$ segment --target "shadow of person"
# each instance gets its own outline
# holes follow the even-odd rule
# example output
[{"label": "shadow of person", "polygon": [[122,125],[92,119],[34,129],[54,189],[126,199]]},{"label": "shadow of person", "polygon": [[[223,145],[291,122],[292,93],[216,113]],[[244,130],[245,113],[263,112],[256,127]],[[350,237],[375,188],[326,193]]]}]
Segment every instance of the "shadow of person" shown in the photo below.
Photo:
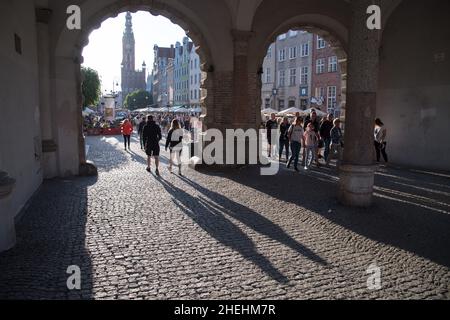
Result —
[{"label": "shadow of person", "polygon": [[284,284],[289,284],[289,279],[276,269],[268,259],[258,252],[252,240],[237,226],[233,224],[230,220],[225,217],[223,210],[213,206],[208,201],[203,198],[195,198],[183,190],[175,186],[160,176],[159,181],[168,193],[172,195],[174,203],[188,216],[212,237],[216,239],[222,244],[232,249],[237,252],[243,257],[254,264],[270,277],[279,283]]},{"label": "shadow of person", "polygon": [[328,262],[323,259],[312,251],[298,242],[290,236],[280,227],[262,215],[216,192],[210,190],[183,176],[179,177],[179,178],[200,192],[209,199],[209,205],[217,210],[221,210],[224,214],[230,216],[246,225],[255,231],[286,246],[314,262],[324,266],[328,266]]}]

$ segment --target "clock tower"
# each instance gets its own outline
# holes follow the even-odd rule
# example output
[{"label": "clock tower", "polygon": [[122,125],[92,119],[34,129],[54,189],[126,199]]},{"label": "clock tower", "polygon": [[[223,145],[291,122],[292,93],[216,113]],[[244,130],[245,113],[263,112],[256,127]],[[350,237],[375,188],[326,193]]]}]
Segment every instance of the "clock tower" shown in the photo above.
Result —
[{"label": "clock tower", "polygon": [[129,94],[137,90],[146,90],[146,67],[144,62],[142,66],[142,70],[138,71],[135,70],[135,40],[132,25],[132,16],[130,12],[126,12],[126,17],[125,29],[122,40],[123,50],[123,56],[121,68],[121,77],[122,99],[123,99],[122,104],[123,105],[128,94]]},{"label": "clock tower", "polygon": [[133,31],[132,26],[132,17],[130,12],[127,12],[126,17],[126,27],[123,36],[123,57],[122,66],[124,70],[133,71],[135,70],[135,40]]}]

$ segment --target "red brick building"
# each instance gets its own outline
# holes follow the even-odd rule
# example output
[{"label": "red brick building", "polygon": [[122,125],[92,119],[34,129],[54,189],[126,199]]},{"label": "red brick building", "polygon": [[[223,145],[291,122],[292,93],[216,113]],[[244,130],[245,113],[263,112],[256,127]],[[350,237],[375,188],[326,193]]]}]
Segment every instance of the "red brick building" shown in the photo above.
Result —
[{"label": "red brick building", "polygon": [[333,113],[336,117],[340,116],[341,94],[341,72],[339,66],[338,59],[332,47],[319,36],[318,35],[314,35],[312,55],[312,86],[311,91],[313,96],[311,106],[319,109],[324,112]]}]

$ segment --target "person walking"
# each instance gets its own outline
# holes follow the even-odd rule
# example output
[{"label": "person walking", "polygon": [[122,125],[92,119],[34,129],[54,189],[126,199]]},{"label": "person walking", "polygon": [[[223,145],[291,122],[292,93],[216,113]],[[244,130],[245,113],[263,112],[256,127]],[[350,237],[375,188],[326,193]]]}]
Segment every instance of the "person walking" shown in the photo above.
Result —
[{"label": "person walking", "polygon": [[172,173],[172,167],[174,163],[173,159],[175,155],[177,162],[179,171],[179,175],[182,175],[181,168],[181,163],[182,141],[184,132],[180,125],[179,121],[176,119],[174,119],[171,124],[166,141],[165,148],[166,152],[169,147],[170,154],[169,159],[169,172]]},{"label": "person walking", "polygon": [[146,127],[147,122],[145,118],[143,117],[140,122],[138,128],[138,133],[140,138],[140,142],[141,150],[144,150],[143,132],[145,125]]},{"label": "person walking", "polygon": [[124,138],[124,142],[125,150],[127,150],[127,144],[130,151],[130,147],[131,135],[133,131],[133,126],[129,119],[125,119],[121,126],[121,132]]},{"label": "person walking", "polygon": [[387,130],[385,127],[383,122],[378,118],[375,120],[374,139],[374,143],[376,152],[377,162],[380,162],[381,155],[382,155],[386,163],[388,163],[388,156],[386,152],[387,142],[386,143],[387,134]]},{"label": "person walking", "polygon": [[331,131],[333,127],[334,124],[333,119],[334,121],[333,116],[332,114],[328,114],[327,118],[325,118],[322,122],[320,126],[319,132],[320,138],[323,141],[325,150],[324,151],[324,158],[325,162],[327,162],[329,155],[330,151],[331,137]]},{"label": "person walking", "polygon": [[286,160],[288,163],[289,159],[289,143],[290,145],[289,138],[289,131],[291,124],[290,126],[289,120],[286,116],[285,118],[284,116],[283,121],[280,125],[280,129],[279,148],[279,161],[281,162],[282,155],[283,153],[283,149],[287,150],[286,151]]},{"label": "person walking", "polygon": [[337,157],[337,167],[341,166],[340,165],[342,155],[343,141],[343,135],[340,126],[341,123],[339,119],[335,119],[333,122],[333,127],[330,132],[331,145],[330,146],[330,151],[329,155],[326,160],[326,164],[328,167],[330,162],[333,158]]},{"label": "person walking", "polygon": [[160,148],[159,143],[162,138],[161,130],[160,126],[155,123],[153,116],[149,115],[147,119],[147,123],[143,131],[143,137],[145,149],[146,153],[148,157],[147,162],[148,165],[146,170],[151,173],[151,158],[154,157],[155,161],[156,170],[155,172],[158,177],[159,175],[159,160]]},{"label": "person walking", "polygon": [[271,119],[268,120],[266,124],[267,135],[268,147],[268,157],[271,158],[272,154],[273,145],[272,144],[272,132],[278,128],[278,124],[276,118],[276,114],[274,113],[271,114]]},{"label": "person walking", "polygon": [[[304,151],[305,157],[304,162],[305,166],[305,170],[308,170],[310,166],[314,161],[315,160],[318,168],[319,167],[320,167],[319,161],[317,155],[318,143],[319,139],[318,135],[315,130],[314,124],[312,122],[308,124],[306,132],[304,133],[305,143],[305,153]],[[308,159],[310,156],[312,160],[308,161]]]},{"label": "person walking", "polygon": [[288,170],[294,161],[294,167],[295,171],[299,171],[298,167],[299,157],[302,145],[304,145],[304,137],[303,120],[301,117],[297,117],[291,127],[289,128],[288,135],[292,151],[292,155],[287,165]]}]

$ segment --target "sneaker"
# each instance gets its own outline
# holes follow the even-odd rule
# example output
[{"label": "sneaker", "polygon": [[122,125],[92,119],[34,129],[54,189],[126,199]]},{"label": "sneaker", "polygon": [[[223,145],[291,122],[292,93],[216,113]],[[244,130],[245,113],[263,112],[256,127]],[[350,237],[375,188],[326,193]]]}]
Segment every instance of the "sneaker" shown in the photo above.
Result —
[{"label": "sneaker", "polygon": [[179,170],[179,175],[182,176],[182,172],[180,167]]},{"label": "sneaker", "polygon": [[306,166],[303,168],[306,170],[308,170],[308,167]]},{"label": "sneaker", "polygon": [[146,171],[150,173],[151,171],[152,170],[148,167],[147,166]]},{"label": "sneaker", "polygon": [[158,176],[160,176],[159,170],[157,169],[156,168],[155,174]]}]

